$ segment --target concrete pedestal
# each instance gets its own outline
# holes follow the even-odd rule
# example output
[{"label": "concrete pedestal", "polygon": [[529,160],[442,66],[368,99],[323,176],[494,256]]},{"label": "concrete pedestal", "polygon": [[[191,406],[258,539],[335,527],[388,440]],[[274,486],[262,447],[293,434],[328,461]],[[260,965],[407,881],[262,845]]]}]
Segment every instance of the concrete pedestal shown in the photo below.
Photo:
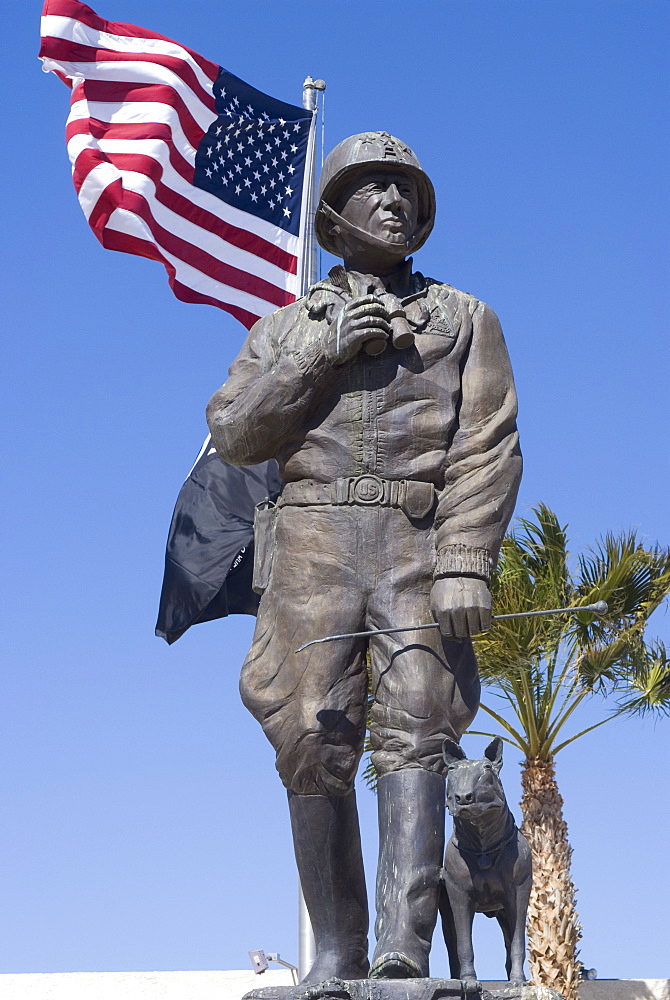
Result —
[{"label": "concrete pedestal", "polygon": [[423,979],[372,979],[345,981],[334,979],[318,984],[256,988],[242,1000],[564,1000],[560,994],[548,988],[529,985],[513,988],[508,982],[499,989],[490,990],[479,983],[467,983],[459,980],[427,978]]}]

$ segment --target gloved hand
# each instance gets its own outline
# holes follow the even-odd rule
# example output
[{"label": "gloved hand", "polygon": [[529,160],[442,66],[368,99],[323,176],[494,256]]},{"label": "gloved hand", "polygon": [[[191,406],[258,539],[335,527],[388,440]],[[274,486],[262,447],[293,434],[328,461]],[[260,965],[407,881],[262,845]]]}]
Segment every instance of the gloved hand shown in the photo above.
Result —
[{"label": "gloved hand", "polygon": [[431,590],[431,611],[444,636],[458,638],[463,638],[489,629],[491,624],[492,598],[487,585],[482,579],[467,577],[444,577],[435,580]]},{"label": "gloved hand", "polygon": [[330,361],[337,366],[344,363],[356,355],[367,341],[379,341],[383,350],[384,341],[388,339],[391,329],[386,310],[378,298],[372,295],[367,295],[349,300],[330,324],[328,336],[327,353]]}]

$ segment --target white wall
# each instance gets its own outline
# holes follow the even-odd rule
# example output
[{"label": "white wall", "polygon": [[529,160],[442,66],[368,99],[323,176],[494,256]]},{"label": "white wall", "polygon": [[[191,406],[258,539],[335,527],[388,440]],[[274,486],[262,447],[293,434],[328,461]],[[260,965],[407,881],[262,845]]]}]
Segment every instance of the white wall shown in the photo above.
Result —
[{"label": "white wall", "polygon": [[[245,993],[256,987],[290,985],[292,980],[289,970],[269,971],[259,976],[250,971],[228,971],[147,972],[24,974],[0,974],[0,999],[5,1000],[240,1000]],[[670,980],[603,980],[583,983],[580,988],[581,1000],[670,1000]],[[488,989],[506,988],[505,982],[485,983]]]},{"label": "white wall", "polygon": [[251,989],[261,986],[290,985],[292,981],[290,970],[267,971],[261,975],[246,971],[132,972],[99,973],[11,974],[0,975],[0,999],[5,1000],[238,1000]]}]

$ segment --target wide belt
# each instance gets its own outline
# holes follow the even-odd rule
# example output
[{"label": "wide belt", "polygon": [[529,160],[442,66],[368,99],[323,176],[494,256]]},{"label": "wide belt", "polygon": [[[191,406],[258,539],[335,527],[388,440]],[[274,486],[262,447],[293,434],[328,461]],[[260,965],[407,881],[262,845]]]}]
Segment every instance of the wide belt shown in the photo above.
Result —
[{"label": "wide belt", "polygon": [[436,493],[432,483],[412,480],[387,480],[374,475],[366,474],[354,477],[343,477],[329,483],[320,483],[313,480],[304,480],[285,484],[278,502],[279,506],[289,505],[296,506],[329,505],[383,506],[399,508],[410,518],[419,519],[428,515],[434,506]]}]

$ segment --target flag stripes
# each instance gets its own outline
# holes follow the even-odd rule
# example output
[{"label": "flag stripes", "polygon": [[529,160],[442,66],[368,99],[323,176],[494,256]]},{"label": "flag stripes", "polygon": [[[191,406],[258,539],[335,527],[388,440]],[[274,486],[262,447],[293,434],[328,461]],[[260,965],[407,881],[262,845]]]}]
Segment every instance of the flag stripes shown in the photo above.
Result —
[{"label": "flag stripes", "polygon": [[[247,327],[274,309],[294,301],[299,293],[299,236],[280,225],[228,202],[223,187],[219,196],[196,182],[196,157],[217,122],[231,122],[232,104],[223,112],[214,87],[223,72],[220,67],[166,37],[132,25],[105,21],[79,0],[45,0],[43,16],[41,57],[45,71],[55,72],[72,90],[66,137],[78,199],[91,227],[103,246],[160,261],[165,266],[174,295],[185,301],[212,304],[233,314]],[[207,150],[213,168],[224,175],[224,156],[216,166],[211,144]],[[294,117],[304,119],[305,113],[296,107]],[[293,189],[299,177],[291,168]]]},{"label": "flag stripes", "polygon": [[[136,51],[135,39],[149,39],[149,48],[155,52],[162,52],[175,55],[194,68],[198,69],[213,82],[217,76],[219,68],[216,64],[204,58],[194,51],[156,32],[134,25],[116,22],[109,22],[101,18],[90,8],[77,0],[54,0],[45,4],[43,10],[44,22],[47,30],[41,33],[46,37],[61,37],[76,41],[80,39],[94,40],[99,46],[124,51],[125,36],[134,41],[128,42],[128,50]],[[114,42],[110,45],[105,44],[111,34]],[[71,21],[69,25],[61,26],[63,21]],[[88,32],[87,28],[93,29],[93,33]]]},{"label": "flag stripes", "polygon": [[[176,77],[196,95],[203,105],[214,113],[216,109],[212,93],[206,89],[191,68],[173,55],[143,54],[140,62],[136,51],[116,52],[109,49],[83,45],[63,39],[53,38],[49,47],[50,57],[69,70],[83,64],[89,64],[88,78],[95,78],[96,66],[101,66],[97,78],[103,79],[111,73],[119,80],[136,80],[137,66],[139,61],[142,73],[149,75],[152,65],[156,67],[155,78],[172,83]],[[126,62],[127,65],[113,65]]]}]

